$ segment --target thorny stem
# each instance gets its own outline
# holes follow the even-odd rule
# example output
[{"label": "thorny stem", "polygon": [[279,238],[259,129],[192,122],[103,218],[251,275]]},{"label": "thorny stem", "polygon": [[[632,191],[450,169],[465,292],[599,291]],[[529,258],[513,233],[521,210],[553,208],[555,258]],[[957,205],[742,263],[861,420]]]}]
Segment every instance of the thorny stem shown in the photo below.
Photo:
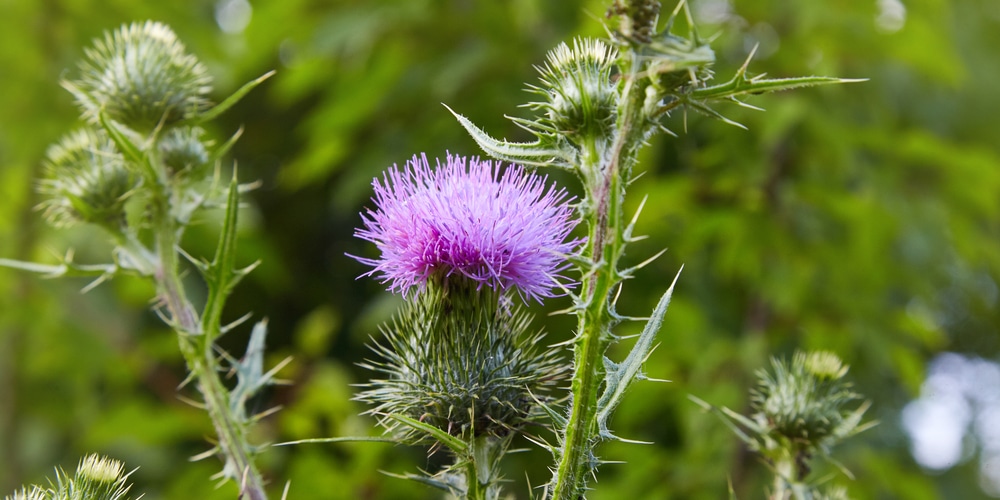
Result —
[{"label": "thorny stem", "polygon": [[633,129],[641,107],[641,91],[635,84],[636,76],[633,72],[627,76],[624,84],[615,137],[608,155],[585,154],[582,168],[589,191],[588,196],[591,201],[584,216],[589,225],[588,241],[583,255],[590,267],[581,286],[580,299],[583,305],[578,311],[578,331],[574,347],[574,372],[571,385],[573,400],[563,442],[563,448],[554,478],[552,497],[561,500],[582,498],[587,474],[597,466],[591,450],[599,438],[597,420],[598,411],[597,398],[604,376],[603,357],[611,341],[610,328],[614,320],[609,300],[614,287],[621,279],[618,273],[618,262],[624,252],[622,205],[626,183],[623,178],[623,161],[628,161],[626,148],[628,143],[635,140]]},{"label": "thorny stem", "polygon": [[153,275],[159,295],[169,313],[169,320],[179,336],[180,349],[203,397],[206,410],[210,417],[217,434],[219,450],[231,472],[239,474],[241,497],[251,500],[266,500],[267,496],[263,484],[263,480],[252,459],[251,447],[246,438],[244,427],[230,410],[229,392],[220,379],[214,351],[214,339],[203,331],[197,313],[187,297],[179,273],[178,243],[179,229],[169,209],[169,195],[165,193],[162,184],[157,183],[153,221],[156,232],[156,248],[160,263]]}]

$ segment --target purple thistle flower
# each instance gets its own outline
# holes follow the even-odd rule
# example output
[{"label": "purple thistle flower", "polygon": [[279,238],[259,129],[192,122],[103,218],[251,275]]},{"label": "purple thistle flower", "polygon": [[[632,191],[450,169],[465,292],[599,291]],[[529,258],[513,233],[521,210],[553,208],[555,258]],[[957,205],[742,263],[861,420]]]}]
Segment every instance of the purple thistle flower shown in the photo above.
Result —
[{"label": "purple thistle flower", "polygon": [[553,290],[564,277],[559,273],[569,267],[566,258],[582,240],[564,241],[577,223],[566,190],[547,185],[547,178],[526,172],[521,166],[512,165],[501,173],[501,163],[449,155],[446,164],[431,170],[426,155],[414,156],[402,171],[394,165],[382,178],[373,180],[375,210],[368,209],[362,216],[364,227],[355,232],[356,237],[375,243],[381,253],[378,259],[352,257],[375,268],[362,276],[377,275],[376,279],[389,284],[388,290],[406,295],[414,287],[422,290],[432,275],[461,275],[483,286],[501,290],[516,287],[524,300],[555,296]]}]

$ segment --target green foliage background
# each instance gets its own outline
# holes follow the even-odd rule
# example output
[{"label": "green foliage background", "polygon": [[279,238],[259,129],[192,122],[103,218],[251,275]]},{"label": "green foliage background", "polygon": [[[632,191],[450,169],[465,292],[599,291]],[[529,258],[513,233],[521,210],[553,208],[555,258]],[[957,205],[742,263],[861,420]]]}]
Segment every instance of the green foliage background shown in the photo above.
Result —
[{"label": "green foliage background", "polygon": [[[992,0],[908,0],[902,29],[891,31],[878,23],[881,1],[819,0],[812,2],[693,0],[706,33],[723,32],[715,44],[720,79],[740,65],[754,42],[762,45],[751,71],[776,77],[812,74],[871,79],[866,83],[797,91],[754,99],[767,113],[732,107],[727,115],[749,126],[749,133],[697,115],[672,118],[680,138],[656,138],[638,166],[645,175],[631,187],[630,207],[649,197],[638,229],[651,237],[630,249],[636,263],[666,246],[670,251],[624,288],[621,310],[637,316],[647,314],[681,263],[686,265],[647,373],[672,384],[639,383],[614,419],[616,434],[656,445],[607,445],[602,457],[629,463],[604,466],[592,498],[724,499],[729,478],[740,498],[761,498],[766,469],[720,423],[685,399],[689,392],[717,405],[744,409],[754,370],[798,347],[832,349],[849,363],[856,387],[875,402],[870,414],[882,423],[838,449],[835,456],[857,475],[855,482],[839,476],[855,498],[980,498],[974,458],[940,475],[926,475],[912,459],[898,419],[901,408],[919,393],[927,359],[945,349],[996,359],[1000,353],[996,283],[1000,280],[1000,94],[995,91],[1000,74],[1000,3]],[[88,231],[56,232],[43,225],[34,189],[45,147],[77,124],[72,98],[57,84],[96,36],[133,19],[166,21],[213,72],[218,98],[272,68],[279,74],[213,125],[217,138],[247,127],[233,155],[243,179],[259,178],[264,186],[249,197],[240,249],[243,262],[264,262],[237,290],[227,314],[232,320],[248,311],[270,318],[270,359],[296,358],[283,374],[293,385],[274,389],[259,405],[285,407],[261,426],[258,442],[376,433],[351,394],[368,375],[353,364],[368,354],[364,344],[399,303],[371,280],[354,280],[365,269],[343,253],[370,255],[373,249],[352,238],[373,175],[414,155],[477,154],[477,147],[439,103],[444,102],[498,137],[524,138],[504,116],[530,97],[521,91],[549,48],[576,35],[601,36],[605,1],[333,0],[255,0],[249,25],[237,35],[221,32],[210,1],[142,2],[134,0],[0,0],[0,256],[46,261],[72,246],[79,261],[104,261],[107,245]],[[235,498],[232,484],[217,489],[207,478],[219,469],[213,460],[189,464],[186,458],[207,449],[208,418],[175,397],[185,373],[174,337],[148,309],[151,288],[122,278],[81,296],[85,282],[50,281],[0,268],[0,495],[25,482],[40,482],[57,464],[70,469],[87,452],[101,452],[126,461],[146,499]],[[292,481],[291,498],[437,498],[435,491],[381,474],[436,467],[442,456],[372,443],[272,448],[260,457],[278,498],[284,479]],[[524,470],[533,486],[546,481],[548,456],[535,449],[509,458],[513,492],[527,498]],[[207,213],[185,243],[194,255],[209,255],[219,214]],[[571,319],[544,314],[566,305],[556,299],[537,311],[554,341],[567,338]],[[223,341],[240,354],[248,327]],[[576,190],[574,178],[551,175]]]}]

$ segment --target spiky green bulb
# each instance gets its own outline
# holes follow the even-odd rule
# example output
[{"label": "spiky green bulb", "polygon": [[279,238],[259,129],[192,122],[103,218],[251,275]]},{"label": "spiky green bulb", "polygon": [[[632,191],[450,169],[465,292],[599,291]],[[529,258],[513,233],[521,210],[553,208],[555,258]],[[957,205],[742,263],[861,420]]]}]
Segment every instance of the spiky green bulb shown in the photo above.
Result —
[{"label": "spiky green bulb", "polygon": [[82,129],[71,133],[49,148],[46,156],[45,175],[38,190],[47,198],[40,204],[48,221],[56,226],[68,226],[78,222],[86,222],[112,227],[123,220],[125,202],[138,184],[138,177],[130,169],[122,156],[105,133],[88,129]]},{"label": "spiky green bulb", "polygon": [[532,103],[528,105],[545,113],[537,122],[539,128],[574,138],[605,136],[614,124],[618,97],[617,88],[611,78],[611,72],[617,57],[616,51],[602,42],[594,39],[574,39],[572,47],[563,42],[548,53],[545,65],[539,69],[541,85],[531,89],[547,99],[542,102]]},{"label": "spiky green bulb", "polygon": [[110,118],[138,131],[148,131],[161,123],[168,125],[197,114],[206,107],[211,80],[206,69],[195,56],[191,55],[169,27],[159,22],[148,21],[124,26],[112,33],[106,33],[103,39],[96,39],[93,46],[85,50],[85,59],[80,65],[80,79],[65,81],[64,85],[75,97],[86,119],[93,123],[98,122],[100,114],[104,113]]},{"label": "spiky green bulb", "polygon": [[371,347],[381,360],[368,362],[362,365],[384,376],[372,381],[357,398],[374,406],[371,411],[390,432],[403,441],[416,443],[427,442],[426,436],[394,421],[389,415],[401,415],[433,426],[450,434],[467,439],[484,435],[503,436],[523,426],[537,416],[538,401],[561,376],[561,367],[555,351],[541,346],[541,334],[528,333],[530,317],[508,299],[487,288],[478,289],[470,280],[449,279],[446,289],[438,284],[433,285],[405,305],[392,324],[383,329],[384,340]]},{"label": "spiky green bulb", "polygon": [[204,173],[205,169],[209,160],[209,153],[203,140],[204,130],[199,127],[180,127],[169,130],[158,143],[163,163],[174,175],[186,174],[196,176],[200,173]]},{"label": "spiky green bulb", "polygon": [[845,405],[861,399],[842,378],[847,370],[836,355],[828,352],[816,352],[809,354],[797,352],[789,363],[772,359],[773,373],[764,370],[758,371],[758,384],[751,392],[751,407],[754,412],[753,418],[777,437],[783,437],[808,449],[816,449],[846,436],[855,426],[845,426],[853,412],[845,411]]}]

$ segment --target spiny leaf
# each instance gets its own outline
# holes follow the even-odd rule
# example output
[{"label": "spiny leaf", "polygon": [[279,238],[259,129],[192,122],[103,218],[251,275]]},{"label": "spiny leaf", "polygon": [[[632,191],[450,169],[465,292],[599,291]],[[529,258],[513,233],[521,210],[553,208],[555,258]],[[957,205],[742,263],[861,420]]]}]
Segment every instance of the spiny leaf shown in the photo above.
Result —
[{"label": "spiny leaf", "polygon": [[225,218],[214,258],[203,272],[209,291],[202,318],[202,330],[209,333],[212,338],[219,334],[222,310],[226,299],[232,288],[245,273],[234,269],[236,237],[239,203],[239,190],[235,172],[228,190]]},{"label": "spiny leaf", "polygon": [[742,73],[738,73],[734,78],[725,83],[696,90],[690,93],[691,98],[702,100],[709,99],[719,100],[738,97],[821,85],[845,83],[854,83],[867,81],[867,79],[849,79],[815,76],[777,79],[747,78]]},{"label": "spiny leaf", "polygon": [[652,349],[656,335],[661,327],[663,318],[669,305],[673,290],[681,271],[678,271],[671,285],[658,302],[650,318],[629,354],[623,362],[619,363],[608,362],[608,369],[605,377],[605,390],[598,401],[598,424],[602,435],[610,433],[607,428],[607,423],[611,413],[620,402],[629,386],[641,373],[642,366]]},{"label": "spiny leaf", "polygon": [[489,155],[501,160],[513,162],[525,165],[538,166],[550,166],[569,169],[573,167],[573,155],[566,151],[542,145],[541,140],[530,143],[517,143],[495,139],[478,127],[465,117],[457,113],[445,104],[444,106],[449,110],[483,150]]}]

